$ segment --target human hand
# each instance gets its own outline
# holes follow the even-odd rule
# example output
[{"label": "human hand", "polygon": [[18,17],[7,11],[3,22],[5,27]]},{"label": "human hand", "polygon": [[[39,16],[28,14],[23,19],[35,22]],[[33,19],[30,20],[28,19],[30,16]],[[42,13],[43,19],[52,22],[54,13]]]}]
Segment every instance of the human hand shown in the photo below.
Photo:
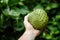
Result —
[{"label": "human hand", "polygon": [[27,31],[34,34],[36,36],[38,36],[40,33],[40,31],[33,28],[33,27],[28,21],[28,16],[30,15],[26,15],[24,19],[24,23],[26,30]]},{"label": "human hand", "polygon": [[30,15],[27,15],[26,17],[25,15],[24,21],[24,25],[26,29],[26,31],[24,33],[18,40],[34,40],[36,36],[38,36],[40,32],[39,30],[34,29],[32,25],[28,22],[28,17]]}]

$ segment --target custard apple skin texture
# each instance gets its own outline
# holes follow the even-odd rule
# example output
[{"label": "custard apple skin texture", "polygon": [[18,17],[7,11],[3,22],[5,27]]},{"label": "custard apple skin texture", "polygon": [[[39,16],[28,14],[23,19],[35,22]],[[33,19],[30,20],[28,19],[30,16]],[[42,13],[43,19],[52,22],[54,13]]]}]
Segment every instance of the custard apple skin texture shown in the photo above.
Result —
[{"label": "custard apple skin texture", "polygon": [[39,30],[43,30],[46,26],[48,21],[48,17],[46,12],[42,9],[35,9],[37,10],[33,10],[33,12],[29,13],[28,19],[31,24],[33,27],[34,28]]}]

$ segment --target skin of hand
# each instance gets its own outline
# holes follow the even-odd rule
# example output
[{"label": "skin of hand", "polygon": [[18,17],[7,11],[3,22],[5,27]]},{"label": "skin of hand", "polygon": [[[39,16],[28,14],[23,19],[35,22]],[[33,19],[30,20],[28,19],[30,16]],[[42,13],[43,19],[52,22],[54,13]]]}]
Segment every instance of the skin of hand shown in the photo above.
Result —
[{"label": "skin of hand", "polygon": [[33,28],[33,27],[28,21],[28,16],[27,14],[24,18],[24,24],[26,29],[24,33],[18,40],[34,40],[36,36],[38,36],[40,33],[40,31]]}]

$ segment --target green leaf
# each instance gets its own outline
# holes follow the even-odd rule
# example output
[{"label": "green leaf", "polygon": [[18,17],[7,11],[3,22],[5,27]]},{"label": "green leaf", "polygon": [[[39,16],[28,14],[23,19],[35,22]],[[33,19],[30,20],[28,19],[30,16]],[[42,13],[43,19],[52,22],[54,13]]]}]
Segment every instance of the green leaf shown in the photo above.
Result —
[{"label": "green leaf", "polygon": [[41,0],[41,3],[45,3],[49,0]]},{"label": "green leaf", "polygon": [[0,2],[3,3],[8,4],[9,0],[1,0]]},{"label": "green leaf", "polygon": [[24,15],[28,13],[29,13],[29,11],[27,7],[25,6],[20,9],[20,13]]},{"label": "green leaf", "polygon": [[52,35],[46,34],[46,37],[44,38],[48,39],[52,39]]},{"label": "green leaf", "polygon": [[58,40],[57,36],[56,38],[52,38],[52,40]]},{"label": "green leaf", "polygon": [[50,5],[47,5],[45,9],[46,10],[50,10],[51,9]]},{"label": "green leaf", "polygon": [[9,3],[10,7],[11,6],[19,4],[20,0],[10,0]]},{"label": "green leaf", "polygon": [[56,3],[51,3],[47,5],[45,9],[46,10],[50,10],[54,8],[57,8],[59,5]]},{"label": "green leaf", "polygon": [[16,26],[14,28],[15,31],[22,31],[24,28],[23,20],[18,19],[18,24],[16,24]]},{"label": "green leaf", "polygon": [[57,8],[58,6],[58,4],[56,3],[51,3],[51,8]]},{"label": "green leaf", "polygon": [[56,19],[60,19],[60,15],[56,15]]},{"label": "green leaf", "polygon": [[43,6],[40,4],[39,4],[33,8],[35,9],[33,10],[40,9],[38,8],[43,9]]},{"label": "green leaf", "polygon": [[20,27],[14,27],[14,30],[17,31],[21,31],[25,28],[24,27],[18,28]]},{"label": "green leaf", "polygon": [[57,27],[49,26],[48,27],[49,31],[50,29],[50,35],[57,34],[59,33],[59,31]]},{"label": "green leaf", "polygon": [[45,37],[46,35],[45,31],[44,33],[43,31],[42,37]]},{"label": "green leaf", "polygon": [[19,18],[20,13],[20,9],[18,8],[14,8],[10,10],[9,6],[8,8],[3,11],[3,14],[9,17],[9,16],[16,19],[18,16]]},{"label": "green leaf", "polygon": [[44,31],[42,37],[48,39],[52,39],[52,35],[48,34],[47,35]]},{"label": "green leaf", "polygon": [[3,14],[0,15],[0,19],[1,23],[0,21],[0,27],[4,26],[3,25],[4,19]]}]

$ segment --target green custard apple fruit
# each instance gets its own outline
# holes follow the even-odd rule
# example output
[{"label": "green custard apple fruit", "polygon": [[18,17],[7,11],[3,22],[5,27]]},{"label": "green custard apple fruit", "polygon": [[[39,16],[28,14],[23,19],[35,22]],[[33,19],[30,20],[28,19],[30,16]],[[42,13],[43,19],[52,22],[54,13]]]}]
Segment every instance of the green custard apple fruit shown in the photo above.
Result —
[{"label": "green custard apple fruit", "polygon": [[48,20],[48,17],[46,12],[42,9],[37,9],[33,11],[34,12],[29,13],[28,19],[32,26],[36,29],[41,30],[45,28],[47,24]]}]

